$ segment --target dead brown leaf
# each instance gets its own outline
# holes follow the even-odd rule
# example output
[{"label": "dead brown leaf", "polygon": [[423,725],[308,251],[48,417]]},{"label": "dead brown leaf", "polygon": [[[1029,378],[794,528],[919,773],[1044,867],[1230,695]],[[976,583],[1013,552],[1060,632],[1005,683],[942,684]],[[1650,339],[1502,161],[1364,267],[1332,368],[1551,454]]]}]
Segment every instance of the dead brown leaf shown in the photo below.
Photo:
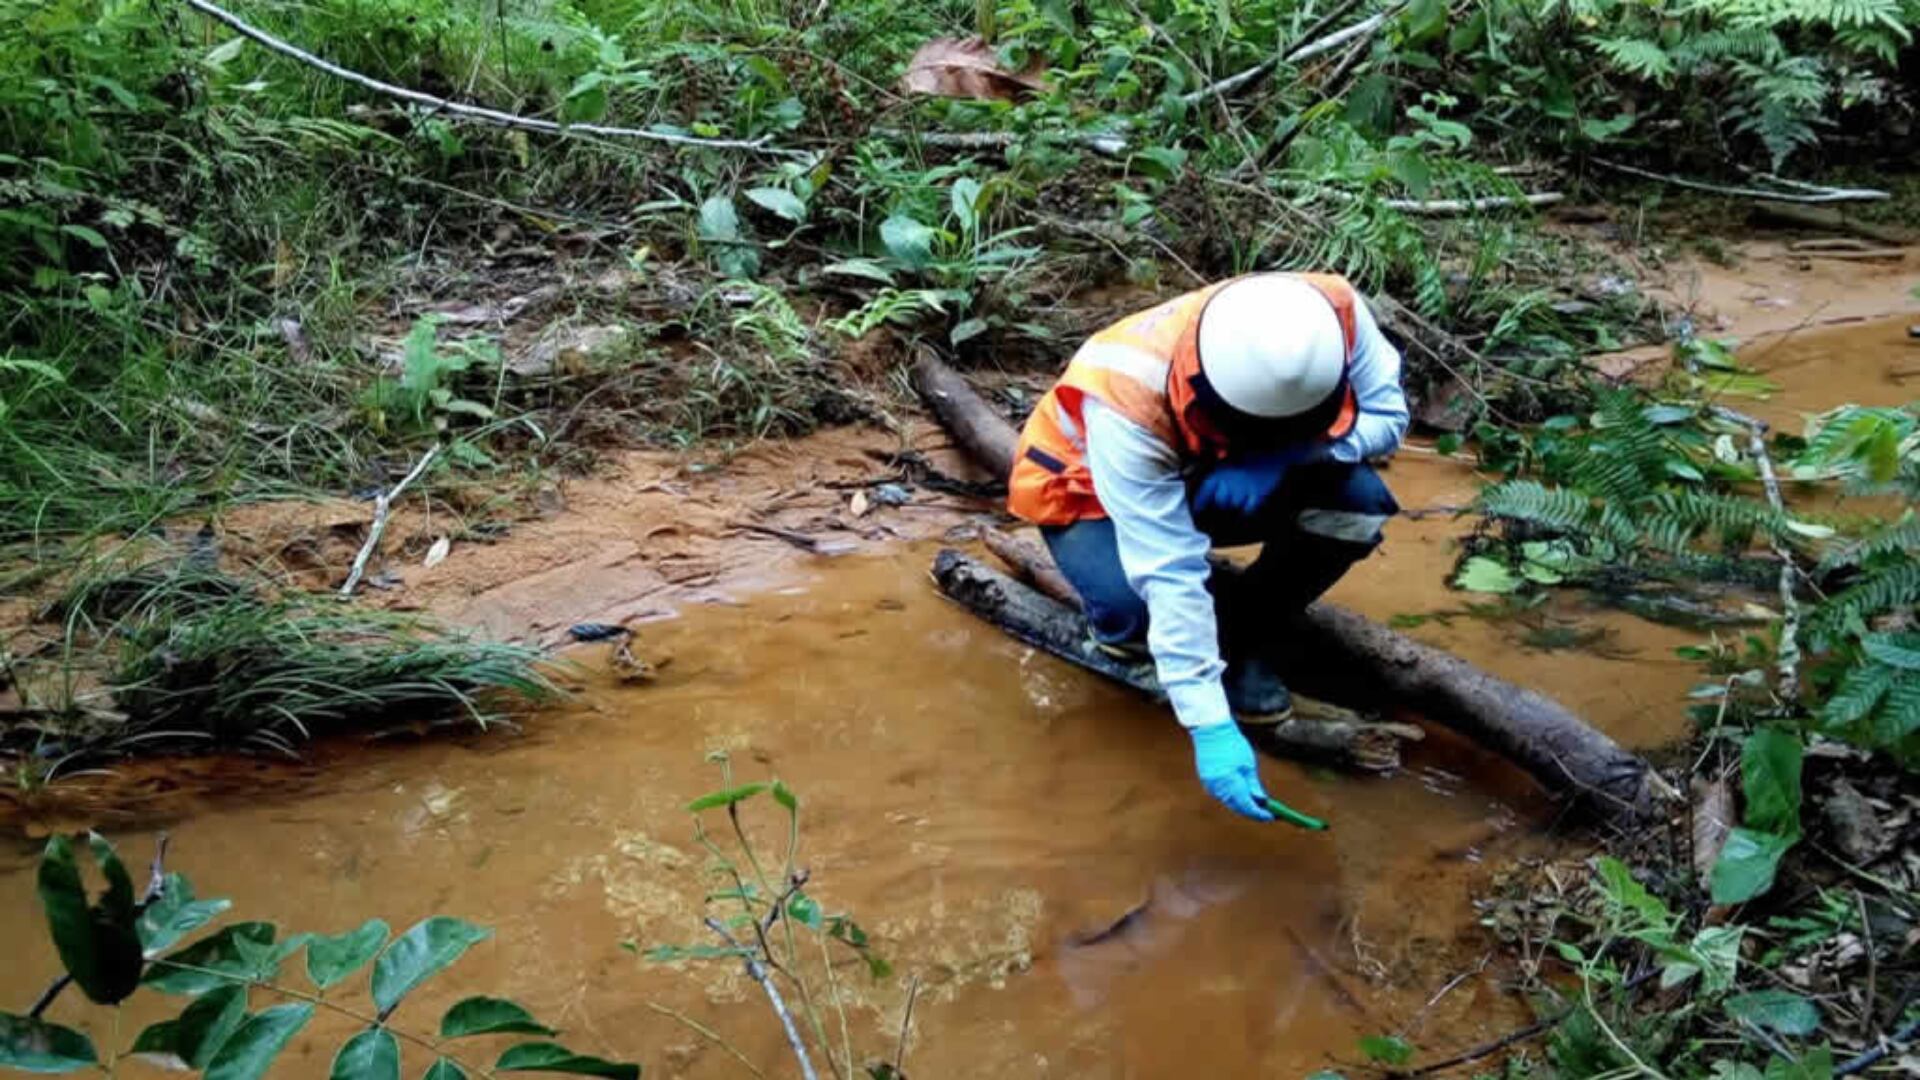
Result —
[{"label": "dead brown leaf", "polygon": [[933,39],[922,46],[910,60],[901,85],[906,92],[946,97],[991,100],[1018,100],[1028,94],[1046,90],[1048,85],[1043,77],[1045,62],[1037,57],[1024,72],[1009,71],[1000,62],[994,49],[978,37]]},{"label": "dead brown leaf", "polygon": [[1696,776],[1692,783],[1692,838],[1693,868],[1703,888],[1707,887],[1712,868],[1717,861],[1729,835],[1734,817],[1732,794],[1724,778],[1708,779]]}]

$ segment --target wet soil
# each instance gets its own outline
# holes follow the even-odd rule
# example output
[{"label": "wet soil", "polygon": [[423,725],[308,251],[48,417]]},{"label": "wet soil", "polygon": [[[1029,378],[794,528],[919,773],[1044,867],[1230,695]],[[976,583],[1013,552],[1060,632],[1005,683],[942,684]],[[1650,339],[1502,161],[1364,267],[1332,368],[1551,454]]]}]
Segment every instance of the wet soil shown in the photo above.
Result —
[{"label": "wet soil", "polygon": [[[727,753],[739,778],[783,777],[804,799],[803,862],[824,905],[859,917],[896,973],[876,982],[849,967],[842,977],[863,1058],[890,1053],[913,979],[922,985],[907,1065],[918,1076],[1300,1075],[1355,1056],[1358,1036],[1395,1030],[1436,1049],[1478,1042],[1525,1019],[1474,920],[1473,892],[1493,866],[1558,846],[1551,809],[1520,773],[1440,732],[1413,749],[1402,776],[1363,780],[1267,761],[1266,780],[1284,799],[1335,823],[1328,835],[1257,826],[1221,813],[1193,780],[1186,742],[1165,713],[1009,640],[939,599],[924,579],[934,540],[965,541],[979,506],[922,491],[912,505],[855,513],[848,484],[882,473],[870,454],[900,448],[894,436],[853,430],[767,448],[709,472],[664,455],[620,455],[601,476],[568,484],[551,513],[493,539],[461,536],[446,561],[428,569],[413,554],[459,525],[418,515],[395,520],[394,587],[372,601],[429,610],[500,635],[556,642],[573,621],[633,622],[638,654],[663,668],[653,684],[622,683],[601,644],[567,650],[574,700],[509,730],[432,740],[333,741],[295,765],[241,759],[127,764],[111,777],[81,777],[1,808],[0,892],[17,916],[0,923],[0,994],[24,1006],[57,966],[32,910],[32,857],[48,831],[100,823],[144,860],[150,830],[171,830],[174,864],[245,917],[333,933],[376,914],[399,927],[438,911],[490,924],[498,933],[399,1014],[402,1026],[429,1031],[441,1005],[467,993],[509,993],[561,1028],[576,1049],[642,1060],[659,1076],[738,1076],[738,1064],[655,1005],[719,1031],[774,1076],[788,1068],[777,1028],[751,984],[730,964],[651,966],[618,946],[698,942],[705,867],[684,803],[720,783],[708,754]],[[1559,596],[1530,620],[1429,619],[1410,631],[1511,679],[1548,690],[1629,745],[1654,748],[1684,734],[1680,705],[1697,672],[1672,651],[1701,637]],[[1410,515],[1390,523],[1386,547],[1333,595],[1375,618],[1459,611],[1463,598],[1445,587],[1477,483],[1468,464],[1417,450],[1399,456],[1387,477]],[[1784,385],[1779,417],[1846,399],[1881,402],[1912,396],[1876,366],[1910,364],[1902,323],[1872,323],[1831,336],[1796,332],[1758,361]],[[246,509],[224,523],[261,558],[320,583],[350,556],[363,505]],[[115,1041],[104,1016],[68,996],[49,1015],[121,1044],[157,1012],[131,1008]],[[344,1022],[328,1021],[298,1043],[282,1075],[320,1075]],[[740,524],[806,531],[846,554],[828,558]],[[923,426],[907,443],[938,453],[940,437]]]}]

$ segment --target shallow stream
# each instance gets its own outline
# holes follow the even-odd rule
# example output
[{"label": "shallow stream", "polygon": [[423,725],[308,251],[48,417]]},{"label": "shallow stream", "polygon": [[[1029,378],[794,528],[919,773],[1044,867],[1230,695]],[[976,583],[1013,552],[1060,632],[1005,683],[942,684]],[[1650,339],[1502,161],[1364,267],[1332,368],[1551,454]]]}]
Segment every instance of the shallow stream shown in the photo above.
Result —
[{"label": "shallow stream", "polygon": [[[318,747],[298,765],[239,759],[130,766],[109,783],[82,778],[13,812],[0,852],[0,998],[22,1008],[57,970],[32,898],[32,860],[47,831],[99,822],[142,862],[157,828],[172,834],[171,862],[207,894],[232,896],[237,917],[275,920],[287,929],[338,932],[376,914],[399,928],[434,912],[460,915],[497,931],[397,1016],[399,1026],[429,1031],[446,1002],[475,992],[511,995],[560,1028],[575,1049],[646,1063],[652,1076],[737,1076],[739,1064],[657,1005],[718,1031],[771,1075],[792,1074],[776,1025],[755,987],[730,963],[650,965],[619,945],[700,942],[700,898],[710,885],[684,804],[720,784],[709,754],[726,753],[738,779],[783,778],[803,799],[802,857],[822,904],[857,916],[895,971],[876,983],[852,965],[841,973],[862,1058],[890,1056],[913,978],[921,985],[906,1065],[913,1076],[1300,1076],[1356,1057],[1358,1036],[1400,1030],[1422,1046],[1453,1049],[1525,1020],[1476,926],[1470,891],[1499,860],[1552,844],[1552,811],[1519,773],[1438,731],[1414,749],[1401,776],[1363,780],[1270,760],[1262,768],[1276,795],[1335,824],[1327,835],[1243,822],[1218,809],[1195,782],[1185,738],[1166,713],[1007,639],[939,598],[925,578],[931,547],[898,546],[879,554],[815,560],[772,591],[642,626],[635,652],[665,667],[651,685],[623,685],[607,668],[607,645],[574,649],[576,698],[513,731]],[[1556,696],[1630,746],[1653,747],[1683,733],[1682,700],[1697,671],[1672,651],[1701,637],[1563,597],[1532,625],[1459,617],[1425,622],[1411,632]],[[1463,598],[1444,586],[1475,480],[1464,464],[1410,452],[1388,474],[1410,516],[1390,524],[1387,546],[1334,594],[1376,618],[1459,609]],[[115,1041],[106,1016],[68,994],[49,1015],[121,1045],[159,1012],[130,1007]],[[317,1022],[278,1074],[321,1077],[343,1023]],[[781,834],[770,805],[751,818],[770,847]],[[1897,359],[1895,329],[1877,324],[1875,347]]]}]

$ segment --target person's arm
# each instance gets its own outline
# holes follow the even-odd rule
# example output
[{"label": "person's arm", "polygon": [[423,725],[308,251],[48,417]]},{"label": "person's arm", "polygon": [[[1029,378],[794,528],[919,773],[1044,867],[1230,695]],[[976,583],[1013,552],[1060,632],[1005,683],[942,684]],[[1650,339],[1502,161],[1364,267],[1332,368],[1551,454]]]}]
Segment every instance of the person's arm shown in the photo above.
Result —
[{"label": "person's arm", "polygon": [[1122,568],[1131,587],[1145,600],[1149,614],[1148,642],[1160,682],[1184,727],[1192,729],[1230,721],[1231,715],[1220,679],[1225,666],[1220,658],[1213,600],[1207,588],[1209,540],[1193,523],[1178,455],[1156,436],[1093,399],[1084,406],[1088,461],[1097,497],[1114,524]]},{"label": "person's arm", "polygon": [[1213,600],[1207,588],[1209,539],[1194,526],[1178,456],[1155,436],[1092,399],[1084,407],[1088,462],[1097,496],[1114,524],[1120,561],[1130,586],[1146,601],[1149,615],[1148,642],[1162,686],[1193,743],[1197,774],[1213,798],[1243,816],[1260,821],[1272,821],[1251,745],[1235,723],[1224,691]]},{"label": "person's arm", "polygon": [[1401,383],[1402,357],[1381,332],[1365,302],[1357,298],[1354,309],[1355,349],[1347,374],[1355,396],[1358,411],[1354,428],[1345,436],[1327,445],[1324,456],[1339,462],[1358,462],[1390,453],[1399,446],[1409,424],[1409,410]]}]

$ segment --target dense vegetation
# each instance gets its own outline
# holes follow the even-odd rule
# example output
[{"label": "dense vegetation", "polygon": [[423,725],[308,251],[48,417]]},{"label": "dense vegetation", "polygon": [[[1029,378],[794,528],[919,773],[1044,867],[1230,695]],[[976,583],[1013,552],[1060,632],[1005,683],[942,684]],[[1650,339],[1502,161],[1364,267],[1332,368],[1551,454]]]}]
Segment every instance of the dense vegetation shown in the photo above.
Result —
[{"label": "dense vegetation", "polygon": [[[1912,513],[1811,521],[1768,499],[1761,470],[1915,500],[1920,423],[1912,409],[1840,409],[1807,433],[1760,433],[1722,400],[1756,386],[1709,342],[1681,340],[1675,381],[1649,391],[1592,391],[1575,361],[1585,353],[1665,332],[1658,311],[1607,271],[1609,256],[1538,225],[1533,209],[1569,192],[1660,202],[1684,182],[1805,197],[1866,176],[1899,190],[1912,126],[1917,0],[1255,0],[1007,0],[1001,3],[730,0],[321,0],[293,6],[234,0],[239,20],[360,77],[357,81],[241,36],[203,3],[149,0],[0,0],[0,597],[30,597],[48,644],[27,656],[0,647],[0,743],[30,785],[79,752],[203,740],[284,747],[329,723],[375,721],[398,706],[462,717],[547,690],[531,654],[312,599],[240,569],[193,529],[238,502],[389,488],[436,447],[415,493],[468,518],[507,517],[544,472],[584,468],[603,444],[718,446],[856,420],[886,423],[897,392],[883,369],[915,339],[972,359],[1059,364],[1095,288],[1122,282],[1161,292],[1256,266],[1340,269],[1388,303],[1427,422],[1468,434],[1481,461],[1503,472],[1460,584],[1514,599],[1573,584],[1617,596],[1638,581],[1786,574],[1767,630],[1706,646],[1694,775],[1743,793],[1739,826],[1707,846],[1627,844],[1538,931],[1566,966],[1528,986],[1559,1021],[1547,1056],[1516,1054],[1509,1075],[1817,1078],[1879,1067],[1873,1040],[1913,1026],[1915,872],[1896,839],[1832,861],[1811,841],[1833,804],[1897,806],[1920,748],[1920,533]],[[1393,1068],[1415,1049],[1383,1036],[1368,1051]],[[504,111],[508,123],[480,122],[445,101]],[[1866,970],[1878,987],[1862,1004],[1845,987]],[[430,96],[405,102],[367,79]],[[537,339],[513,320],[539,312]]]}]

